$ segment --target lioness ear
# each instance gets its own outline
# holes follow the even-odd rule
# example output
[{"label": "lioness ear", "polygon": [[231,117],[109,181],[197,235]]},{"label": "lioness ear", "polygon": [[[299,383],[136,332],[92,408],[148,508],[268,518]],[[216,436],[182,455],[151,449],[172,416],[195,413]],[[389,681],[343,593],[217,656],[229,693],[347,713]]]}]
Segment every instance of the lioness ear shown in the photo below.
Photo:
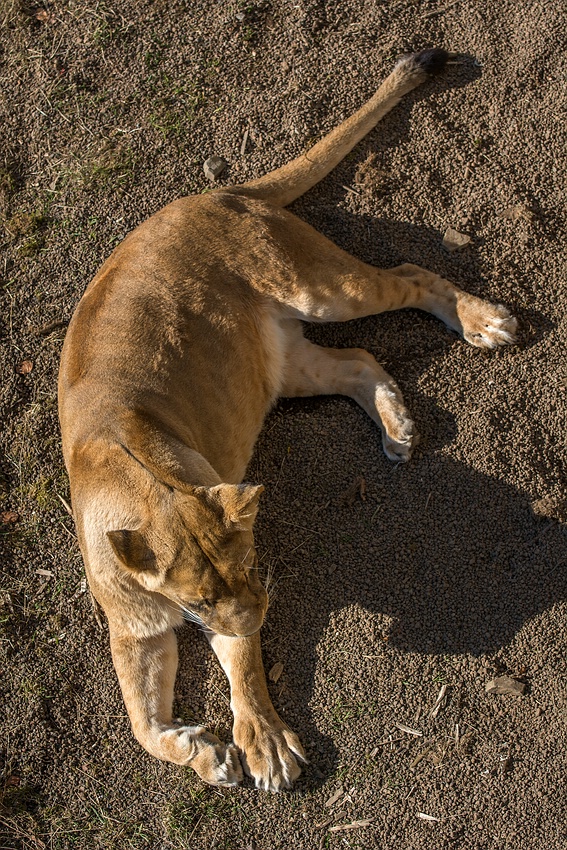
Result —
[{"label": "lioness ear", "polygon": [[264,490],[264,485],[239,484],[241,485],[221,484],[209,489],[209,493],[215,500],[221,504],[226,520],[234,527],[241,530],[251,530],[258,510],[259,497]]},{"label": "lioness ear", "polygon": [[155,554],[147,544],[143,536],[139,531],[135,530],[122,529],[107,532],[107,536],[116,555],[125,566],[133,570],[151,570],[155,569],[156,561]]}]

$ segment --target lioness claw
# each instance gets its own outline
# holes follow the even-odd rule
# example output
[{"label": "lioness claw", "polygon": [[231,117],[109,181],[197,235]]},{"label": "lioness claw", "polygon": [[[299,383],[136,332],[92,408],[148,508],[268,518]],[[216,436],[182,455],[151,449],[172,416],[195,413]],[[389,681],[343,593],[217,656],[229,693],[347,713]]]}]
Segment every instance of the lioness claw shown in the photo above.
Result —
[{"label": "lioness claw", "polygon": [[302,771],[298,762],[306,763],[306,758],[298,737],[279,720],[272,726],[263,718],[256,716],[244,721],[236,719],[234,731],[234,737],[240,751],[242,763],[245,773],[254,779],[255,785],[258,789],[275,792],[290,788]]}]

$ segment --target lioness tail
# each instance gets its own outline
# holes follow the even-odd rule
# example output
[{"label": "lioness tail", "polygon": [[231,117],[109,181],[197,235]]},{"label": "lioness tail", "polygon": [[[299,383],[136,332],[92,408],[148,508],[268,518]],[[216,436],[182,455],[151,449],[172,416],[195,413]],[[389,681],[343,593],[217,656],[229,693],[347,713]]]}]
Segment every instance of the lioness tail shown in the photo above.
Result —
[{"label": "lioness tail", "polygon": [[302,195],[327,175],[403,96],[426,80],[429,75],[440,72],[450,56],[444,49],[427,49],[404,57],[399,60],[392,72],[380,86],[372,98],[352,116],[348,118],[305,153],[282,167],[258,179],[227,189],[233,192],[269,202],[275,206],[284,207]]}]

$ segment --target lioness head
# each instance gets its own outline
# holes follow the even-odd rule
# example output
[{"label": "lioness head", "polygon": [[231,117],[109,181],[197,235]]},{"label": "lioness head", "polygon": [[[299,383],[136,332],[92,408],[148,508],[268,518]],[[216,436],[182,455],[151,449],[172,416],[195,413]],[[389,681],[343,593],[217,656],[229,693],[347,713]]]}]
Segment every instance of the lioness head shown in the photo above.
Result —
[{"label": "lioness head", "polygon": [[251,635],[261,627],[269,599],[259,579],[252,528],[263,486],[221,484],[213,487],[196,487],[186,492],[174,491],[165,510],[153,509],[145,522],[138,529],[124,529],[108,532],[107,536],[121,565],[145,589],[160,594],[180,606],[190,617],[216,633],[231,636]]}]

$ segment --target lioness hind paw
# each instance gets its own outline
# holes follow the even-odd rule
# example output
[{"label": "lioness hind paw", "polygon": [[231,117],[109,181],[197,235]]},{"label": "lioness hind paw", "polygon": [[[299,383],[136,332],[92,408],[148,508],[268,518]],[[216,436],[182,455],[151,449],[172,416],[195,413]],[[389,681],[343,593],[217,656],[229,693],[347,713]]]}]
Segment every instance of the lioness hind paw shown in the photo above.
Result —
[{"label": "lioness hind paw", "polygon": [[487,348],[495,348],[503,345],[512,344],[516,341],[517,325],[517,320],[504,306],[497,304],[492,304],[474,299],[474,305],[467,305],[460,316],[462,327],[462,333],[465,340],[476,347]]},{"label": "lioness hind paw", "polygon": [[399,419],[395,428],[390,427],[386,428],[384,422],[382,424],[382,442],[384,451],[389,460],[396,462],[406,462],[410,459],[414,449],[419,441],[419,435],[416,430],[413,422],[409,418],[404,416]]},{"label": "lioness hind paw", "polygon": [[391,439],[386,433],[383,433],[382,440],[384,452],[389,460],[399,463],[404,463],[410,460],[413,450],[419,441],[419,437],[416,432],[403,441]]}]

